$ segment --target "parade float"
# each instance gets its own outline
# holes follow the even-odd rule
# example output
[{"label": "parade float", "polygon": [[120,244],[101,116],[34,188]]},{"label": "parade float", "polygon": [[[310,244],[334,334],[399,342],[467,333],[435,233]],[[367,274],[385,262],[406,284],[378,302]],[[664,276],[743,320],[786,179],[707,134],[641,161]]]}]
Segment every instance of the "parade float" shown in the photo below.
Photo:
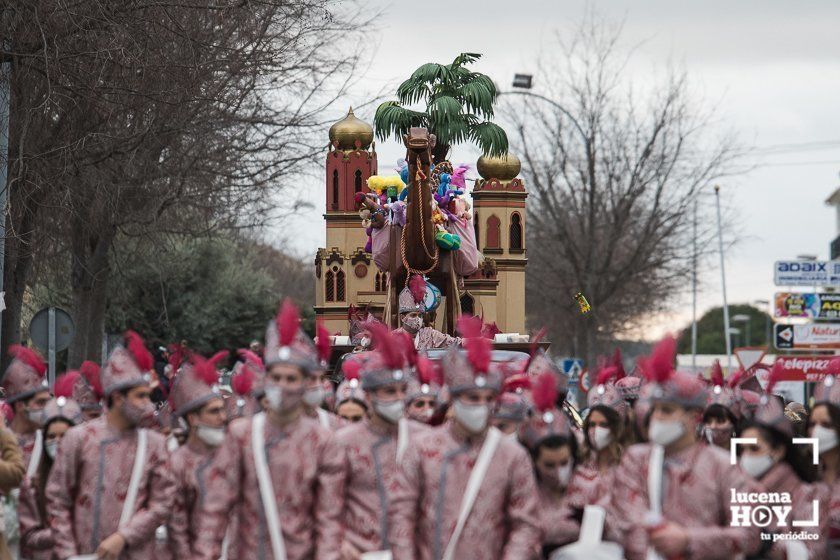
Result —
[{"label": "parade float", "polygon": [[[450,65],[423,64],[397,90],[398,101],[385,102],[376,110],[375,127],[357,118],[352,110],[330,128],[326,168],[326,247],[318,249],[315,259],[316,291],[316,314],[331,333],[348,334],[348,316],[361,308],[392,326],[397,327],[397,296],[413,276],[426,279],[426,306],[437,329],[451,334],[460,314],[475,314],[504,334],[497,340],[524,342],[525,324],[525,263],[526,188],[518,175],[521,163],[508,149],[505,132],[491,121],[496,90],[489,78],[466,68],[479,55],[462,54]],[[397,138],[405,145],[406,154],[391,171],[379,173],[374,133],[381,139]],[[484,154],[474,163],[454,163],[451,147],[464,142],[474,143]],[[415,111],[406,107],[425,102],[426,111]]]}]

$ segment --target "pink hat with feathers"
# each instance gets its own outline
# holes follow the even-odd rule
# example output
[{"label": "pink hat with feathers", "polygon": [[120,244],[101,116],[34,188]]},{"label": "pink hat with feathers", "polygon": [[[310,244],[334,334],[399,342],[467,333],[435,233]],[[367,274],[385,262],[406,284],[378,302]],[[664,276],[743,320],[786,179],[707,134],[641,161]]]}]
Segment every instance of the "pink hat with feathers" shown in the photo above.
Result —
[{"label": "pink hat with feathers", "polygon": [[788,437],[794,437],[794,432],[793,425],[790,420],[785,414],[783,406],[779,400],[773,393],[775,386],[782,376],[782,369],[781,362],[777,361],[771,370],[768,383],[765,394],[761,395],[759,404],[755,412],[754,421],[765,426],[776,430]]},{"label": "pink hat with feathers", "polygon": [[596,378],[596,386],[589,390],[588,395],[588,405],[590,409],[596,406],[603,406],[614,410],[623,416],[627,413],[627,404],[614,382],[619,371],[617,367],[613,366],[608,366],[601,369]]},{"label": "pink hat with feathers", "polygon": [[462,342],[463,348],[451,347],[441,362],[446,385],[453,396],[470,389],[490,389],[498,393],[501,389],[502,381],[501,367],[492,367],[492,342],[488,339],[481,336],[482,323],[481,318],[463,315],[458,319],[457,328],[463,338]]},{"label": "pink hat with feathers", "polygon": [[817,386],[814,391],[815,404],[824,403],[832,404],[836,406],[840,406],[840,380],[838,380],[837,375],[840,374],[840,357],[831,359],[829,366],[829,370],[831,374],[826,376]]},{"label": "pink hat with feathers", "polygon": [[221,397],[218,385],[219,375],[217,370],[218,364],[228,357],[228,351],[222,351],[207,359],[197,354],[191,354],[189,363],[183,367],[173,382],[169,398],[174,415],[180,417],[199,408],[215,398]]},{"label": "pink hat with feathers", "polygon": [[495,419],[507,420],[515,422],[523,422],[526,418],[531,407],[530,403],[523,395],[512,392],[503,392],[497,399],[492,415]]},{"label": "pink hat with feathers", "polygon": [[360,371],[362,362],[357,360],[352,360],[345,363],[343,369],[344,375],[344,379],[339,385],[336,391],[335,409],[336,408],[348,400],[354,400],[365,403],[365,391],[361,388]]},{"label": "pink hat with feathers", "polygon": [[78,371],[70,371],[56,379],[54,387],[55,397],[48,402],[44,409],[44,424],[56,418],[64,418],[70,421],[75,425],[83,421],[82,414],[82,410],[78,403],[72,399],[74,387],[81,375]]},{"label": "pink hat with feathers", "polygon": [[313,375],[318,369],[318,356],[316,347],[301,329],[298,309],[292,301],[287,298],[283,302],[275,319],[269,323],[266,333],[265,358],[265,366],[267,370],[274,364],[285,364],[299,367],[307,375]]},{"label": "pink hat with feathers", "polygon": [[111,353],[101,373],[101,380],[103,388],[103,394],[106,398],[113,392],[148,384],[150,380],[149,372],[153,366],[153,357],[145,346],[141,337],[133,331],[128,330],[125,335],[126,346],[117,346]]},{"label": "pink hat with feathers", "polygon": [[558,394],[553,374],[549,372],[543,372],[532,380],[533,415],[519,429],[519,439],[533,451],[544,439],[553,435],[567,436],[571,434],[569,421],[565,414],[556,408],[556,402]]},{"label": "pink hat with feathers", "polygon": [[362,388],[367,391],[386,385],[396,383],[408,383],[410,376],[410,365],[406,350],[406,342],[399,333],[392,333],[385,325],[377,323],[370,326],[374,351],[368,353],[361,365],[359,372]]},{"label": "pink hat with feathers", "polygon": [[410,378],[406,399],[406,403],[410,403],[419,397],[432,396],[436,401],[440,399],[443,383],[443,375],[440,367],[438,364],[424,356],[418,356],[415,368],[415,375]]},{"label": "pink hat with feathers", "polygon": [[426,283],[423,277],[415,274],[410,277],[407,287],[400,292],[398,300],[399,309],[399,313],[405,313],[417,311],[422,313],[427,311],[424,303],[426,292]]},{"label": "pink hat with feathers", "polygon": [[100,365],[92,361],[84,361],[79,368],[78,375],[74,378],[74,382],[72,390],[72,399],[76,401],[83,410],[101,410],[103,395],[101,379],[101,370]]},{"label": "pink hat with feathers", "polygon": [[711,387],[708,393],[707,406],[717,404],[729,409],[735,414],[739,415],[735,393],[726,383],[723,374],[722,368],[718,360],[715,361],[710,372],[710,379]]},{"label": "pink hat with feathers", "polygon": [[2,387],[5,392],[5,401],[10,404],[22,399],[26,399],[39,392],[49,390],[48,383],[45,377],[47,366],[39,354],[32,349],[19,345],[11,345],[8,354],[14,358],[6,370],[2,380]]},{"label": "pink hat with feathers", "polygon": [[550,358],[543,349],[536,349],[531,356],[526,367],[526,372],[532,379],[542,374],[547,372],[552,374],[555,380],[557,392],[562,396],[565,396],[568,390],[568,377]]},{"label": "pink hat with feathers", "polygon": [[668,335],[654,347],[649,357],[644,360],[639,360],[642,371],[649,381],[656,385],[651,399],[655,402],[667,402],[689,409],[704,409],[707,400],[705,384],[695,376],[675,370],[676,346],[676,340],[672,335]]}]

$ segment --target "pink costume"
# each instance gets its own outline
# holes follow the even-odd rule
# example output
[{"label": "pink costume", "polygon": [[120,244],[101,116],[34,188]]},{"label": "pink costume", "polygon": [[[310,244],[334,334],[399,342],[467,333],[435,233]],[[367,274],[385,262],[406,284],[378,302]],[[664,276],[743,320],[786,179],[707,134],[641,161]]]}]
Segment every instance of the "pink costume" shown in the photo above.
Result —
[{"label": "pink costume", "polygon": [[[12,345],[9,350],[13,359],[3,375],[0,385],[5,392],[4,401],[10,405],[18,401],[27,399],[42,391],[49,391],[45,375],[47,367],[39,355],[31,349],[17,345]],[[36,436],[35,432],[24,434],[15,432],[23,455],[24,465],[28,468],[33,452]]]},{"label": "pink costume", "polygon": [[[413,446],[407,451],[390,506],[392,525],[390,535],[394,560],[440,560],[455,527],[467,482],[485,437],[464,438],[450,422],[418,436]],[[518,560],[531,558],[540,543],[537,490],[530,460],[526,451],[518,442],[503,438],[496,450],[458,544],[454,557],[459,559],[486,558]]]},{"label": "pink costume", "polygon": [[540,527],[543,533],[543,542],[548,545],[557,546],[568,544],[577,540],[580,529],[579,521],[575,517],[575,509],[569,504],[568,495],[558,496],[554,490],[542,482],[537,482],[537,488],[539,503],[539,513]]},{"label": "pink costume", "polygon": [[[690,553],[686,557],[695,560],[731,560],[741,554],[751,554],[758,550],[760,544],[759,527],[730,527],[730,505],[732,489],[741,492],[756,491],[756,485],[736,466],[730,465],[728,453],[717,448],[697,443],[680,452],[665,458],[664,466],[662,515],[665,521],[682,525],[688,532]],[[646,520],[649,509],[649,498],[647,481],[648,465],[651,449],[650,444],[638,444],[627,449],[616,473],[608,519],[611,529],[619,532],[627,560],[644,560],[648,545]]]},{"label": "pink costume", "polygon": [[[105,418],[100,418],[70,429],[60,443],[57,459],[52,469],[46,492],[51,525],[56,543],[54,551],[57,557],[62,560],[74,555],[94,553],[103,540],[118,530],[118,525],[128,488],[138,442],[138,430],[132,429],[120,432],[108,425]],[[141,479],[135,512],[126,527],[119,530],[127,542],[121,558],[127,560],[152,558],[155,547],[155,529],[167,520],[174,500],[174,487],[169,468],[169,459],[163,436],[150,431],[148,435],[148,449]]]},{"label": "pink costume", "polygon": [[610,493],[614,485],[615,472],[618,466],[610,467],[603,471],[599,470],[593,459],[578,465],[568,489],[568,502],[572,508],[581,510],[587,505],[598,505],[608,508],[610,500]]},{"label": "pink costume", "polygon": [[431,327],[422,327],[415,335],[411,335],[409,332],[402,328],[396,329],[395,332],[404,332],[413,338],[415,343],[416,350],[425,350],[439,348],[445,348],[460,344],[461,338],[451,336],[441,332]]},{"label": "pink costume", "polygon": [[208,490],[207,483],[209,471],[215,456],[215,450],[200,443],[196,444],[188,443],[178,448],[171,456],[170,465],[176,486],[175,501],[171,517],[168,524],[168,530],[174,558],[193,558],[195,554],[193,548],[198,536],[198,530],[200,517],[199,512]]},{"label": "pink costume", "polygon": [[[343,477],[341,455],[333,433],[320,427],[317,420],[303,416],[282,428],[267,420],[265,427],[266,453],[288,559],[296,560],[314,557],[320,559],[337,559],[341,532],[339,499]],[[222,542],[230,514],[238,518],[238,529],[232,536],[231,545],[238,550],[240,557],[257,560],[270,559],[272,555],[254,462],[251,431],[253,418],[241,418],[233,422],[211,468],[207,482],[208,492],[204,498],[195,553],[197,559],[217,560],[220,556]]]},{"label": "pink costume", "polygon": [[[345,475],[345,489],[342,519],[344,526],[344,540],[361,552],[366,552],[389,549],[391,544],[389,535],[391,523],[388,514],[388,505],[396,483],[397,469],[397,424],[391,429],[383,429],[366,420],[346,426],[337,432],[336,436],[343,450]],[[410,441],[429,428],[420,423],[408,421]]]}]

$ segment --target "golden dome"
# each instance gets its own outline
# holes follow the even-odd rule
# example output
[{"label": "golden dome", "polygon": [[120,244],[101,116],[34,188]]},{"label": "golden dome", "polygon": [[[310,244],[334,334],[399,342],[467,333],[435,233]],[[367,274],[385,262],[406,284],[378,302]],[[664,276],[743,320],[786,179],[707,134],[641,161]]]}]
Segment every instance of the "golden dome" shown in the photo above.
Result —
[{"label": "golden dome", "polygon": [[477,169],[482,178],[486,180],[496,179],[500,181],[508,181],[514,179],[519,173],[521,169],[521,163],[518,157],[509,153],[501,157],[493,157],[481,156],[477,162]]},{"label": "golden dome", "polygon": [[338,143],[338,149],[347,150],[352,150],[356,149],[355,141],[359,139],[360,145],[360,149],[367,149],[371,144],[373,140],[373,128],[368,124],[355,117],[351,106],[346,117],[332,125],[329,130],[329,139],[331,143]]}]

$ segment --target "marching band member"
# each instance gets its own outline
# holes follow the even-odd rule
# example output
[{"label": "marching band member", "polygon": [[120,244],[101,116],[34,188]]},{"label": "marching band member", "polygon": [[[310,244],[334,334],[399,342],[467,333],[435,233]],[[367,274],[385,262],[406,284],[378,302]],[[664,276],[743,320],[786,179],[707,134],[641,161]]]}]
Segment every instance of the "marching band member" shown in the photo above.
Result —
[{"label": "marching band member", "polygon": [[173,558],[194,558],[200,514],[200,507],[208,489],[208,472],[217,451],[224,440],[226,419],[225,405],[218,388],[219,376],[216,365],[229,354],[225,351],[216,354],[208,360],[196,354],[190,356],[190,363],[181,369],[173,379],[169,397],[174,415],[186,424],[188,435],[186,443],[178,448],[172,455],[170,463],[176,486],[174,507],[168,525],[168,531]]},{"label": "marching band member", "polygon": [[648,434],[651,444],[635,445],[626,450],[614,478],[615,482],[607,518],[611,530],[619,533],[627,560],[643,560],[651,550],[666,558],[716,559],[727,560],[755,552],[760,544],[758,527],[731,527],[729,504],[732,491],[748,491],[756,487],[738,467],[730,464],[728,455],[720,449],[698,443],[697,429],[706,400],[704,383],[692,376],[674,371],[676,340],[667,336],[654,350],[643,371],[655,385]]},{"label": "marching band member", "polygon": [[533,389],[534,413],[519,431],[520,439],[529,450],[533,461],[537,484],[537,492],[539,503],[539,516],[542,532],[541,557],[546,559],[554,549],[577,540],[580,528],[578,513],[568,500],[568,491],[577,462],[577,438],[572,434],[567,417],[556,408],[556,386],[551,372],[544,372],[537,377],[532,384]]},{"label": "marching band member", "polygon": [[[810,447],[807,454],[800,453],[800,449],[792,443],[795,435],[792,423],[786,415],[779,398],[772,393],[781,371],[777,364],[771,372],[766,391],[752,421],[747,424],[741,437],[745,439],[754,439],[754,443],[746,442],[739,446],[741,469],[758,481],[772,498],[766,503],[767,507],[790,507],[791,511],[784,522],[772,524],[761,530],[766,533],[806,532],[811,538],[799,541],[807,550],[807,557],[811,560],[826,559],[828,530],[829,494],[827,487],[808,484],[813,478]],[[786,542],[761,539],[761,551],[754,557],[784,560],[787,556]],[[815,520],[819,521],[817,527],[793,527],[792,520]],[[782,499],[774,500],[772,496],[780,494],[787,495],[789,500]],[[819,506],[815,511],[813,505],[815,500]]]},{"label": "marching band member", "polygon": [[406,453],[391,500],[392,526],[390,534],[394,560],[448,560],[467,558],[528,559],[538,549],[540,536],[535,480],[526,450],[518,443],[504,438],[499,431],[489,425],[490,412],[502,382],[500,371],[491,365],[491,341],[480,336],[481,320],[473,317],[460,317],[459,329],[464,337],[465,350],[452,348],[443,360],[444,376],[451,395],[451,420],[420,435]]},{"label": "marching band member", "polygon": [[406,416],[412,420],[426,424],[431,424],[444,398],[442,391],[443,382],[440,367],[435,363],[424,359],[424,367],[417,370],[416,375],[410,378],[406,400]]},{"label": "marching band member", "polygon": [[345,379],[341,382],[336,390],[336,394],[335,413],[347,424],[360,422],[368,415],[368,406],[366,397],[361,385],[359,372],[361,368],[361,362],[357,360],[347,360],[343,365],[342,369]]},{"label": "marching band member", "polygon": [[130,331],[126,334],[127,348],[115,347],[102,373],[103,392],[108,402],[108,412],[102,417],[71,428],[63,438],[48,481],[46,492],[50,522],[55,542],[54,555],[63,560],[76,555],[95,554],[102,558],[143,559],[154,557],[156,528],[167,521],[174,499],[174,489],[164,437],[159,433],[138,427],[154,414],[148,372],[153,366],[152,357],[138,335]]},{"label": "marching band member", "polygon": [[530,406],[529,402],[520,394],[509,392],[504,392],[499,395],[491,414],[490,425],[496,428],[504,435],[516,440],[521,426],[527,419]]},{"label": "marching band member", "polygon": [[50,560],[55,542],[53,532],[49,526],[45,493],[48,478],[56,457],[59,443],[69,429],[83,421],[83,411],[77,403],[69,397],[73,394],[77,378],[81,376],[79,372],[69,372],[56,380],[55,387],[56,398],[50,400],[44,408],[43,447],[43,455],[35,475],[25,481],[21,487],[18,513],[19,515],[22,557],[31,560]]},{"label": "marching band member", "polygon": [[307,386],[303,396],[304,410],[307,416],[317,419],[323,428],[337,431],[342,425],[339,416],[324,408],[328,390],[332,393],[332,385],[330,379],[324,379],[331,355],[330,334],[320,322],[316,326],[317,333],[316,344],[318,363],[313,375],[307,377],[306,382]]},{"label": "marching band member", "polygon": [[43,444],[41,428],[44,422],[44,408],[51,398],[50,391],[45,378],[47,366],[34,350],[18,345],[11,345],[9,353],[13,358],[2,379],[2,388],[5,392],[5,402],[11,407],[15,415],[8,426],[17,437],[27,469],[27,476],[33,476],[39,463]]},{"label": "marching band member", "polygon": [[218,560],[222,551],[222,543],[231,513],[237,518],[236,530],[229,537],[240,558],[335,559],[339,557],[341,531],[339,503],[343,478],[341,454],[332,432],[304,414],[302,399],[307,380],[317,367],[313,345],[300,330],[297,310],[288,299],[283,304],[277,319],[269,324],[266,338],[265,361],[266,366],[265,395],[266,411],[234,420],[211,468],[198,529],[195,559]]},{"label": "marching band member", "polygon": [[[818,440],[819,460],[819,480],[826,488],[830,495],[828,557],[833,560],[840,557],[840,444],[840,383],[834,375],[828,375],[817,388],[814,395],[815,402],[808,419],[808,436]],[[838,363],[832,360],[832,371],[838,371]]]},{"label": "marching band member", "polygon": [[[400,337],[392,335],[384,325],[372,325],[371,330],[375,350],[372,357],[362,364],[360,374],[370,413],[363,421],[345,427],[338,431],[337,438],[342,449],[345,465],[344,499],[342,517],[344,524],[344,538],[342,544],[342,560],[355,560],[365,553],[385,552],[391,548],[388,506],[399,464],[411,440],[421,431],[428,428],[422,424],[404,418],[405,398],[410,372]],[[414,351],[412,343],[408,339],[409,353]],[[425,368],[421,359],[420,368]]]},{"label": "marching band member", "polygon": [[84,361],[79,368],[79,376],[75,377],[75,381],[72,392],[72,398],[81,408],[84,421],[92,420],[101,416],[104,412],[103,405],[103,398],[100,367],[97,363],[90,361]]}]

